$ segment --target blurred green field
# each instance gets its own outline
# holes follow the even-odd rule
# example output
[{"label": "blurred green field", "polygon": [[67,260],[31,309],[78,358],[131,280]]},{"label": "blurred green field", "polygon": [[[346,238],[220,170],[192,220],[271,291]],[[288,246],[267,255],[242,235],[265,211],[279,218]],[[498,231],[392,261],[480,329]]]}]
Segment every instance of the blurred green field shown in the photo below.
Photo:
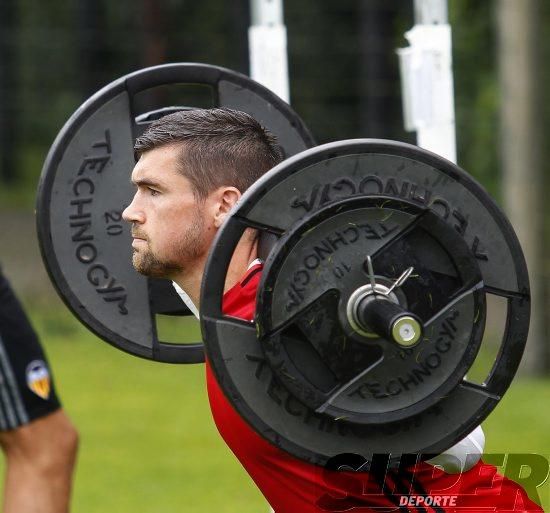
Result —
[{"label": "blurred green field", "polygon": [[[33,321],[43,340],[55,372],[56,382],[66,409],[80,431],[81,442],[72,511],[78,513],[94,513],[101,511],[143,513],[185,512],[248,513],[268,512],[263,498],[221,440],[211,419],[205,390],[204,369],[202,365],[182,366],[153,363],[124,354],[99,341],[60,306],[55,308],[31,307],[30,311]],[[485,424],[488,452],[522,452],[550,455],[550,380],[517,380],[507,395]],[[539,491],[546,509],[550,510],[550,490],[548,482]],[[196,325],[190,328],[196,332]]]}]

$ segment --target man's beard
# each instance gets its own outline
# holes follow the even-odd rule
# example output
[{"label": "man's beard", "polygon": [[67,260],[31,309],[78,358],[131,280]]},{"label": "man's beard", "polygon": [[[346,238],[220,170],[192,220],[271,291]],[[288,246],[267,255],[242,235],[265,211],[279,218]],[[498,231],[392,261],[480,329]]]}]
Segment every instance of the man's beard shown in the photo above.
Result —
[{"label": "man's beard", "polygon": [[133,264],[135,269],[140,273],[149,277],[156,278],[172,278],[179,274],[190,270],[192,263],[200,257],[203,251],[203,227],[202,218],[198,212],[190,226],[181,236],[177,241],[173,242],[171,246],[172,250],[170,255],[162,259],[152,251],[150,247],[133,253]]}]

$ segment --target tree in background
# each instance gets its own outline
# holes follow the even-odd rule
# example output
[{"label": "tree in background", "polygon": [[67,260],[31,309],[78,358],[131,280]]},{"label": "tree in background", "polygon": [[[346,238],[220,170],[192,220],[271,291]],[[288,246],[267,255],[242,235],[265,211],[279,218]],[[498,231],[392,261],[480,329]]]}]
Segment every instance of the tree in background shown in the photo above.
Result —
[{"label": "tree in background", "polygon": [[525,371],[539,374],[549,369],[545,339],[544,320],[544,299],[545,277],[542,269],[544,217],[542,162],[542,111],[540,107],[540,71],[542,62],[538,47],[540,29],[539,20],[542,4],[539,0],[499,0],[497,5],[498,27],[500,114],[501,156],[504,202],[505,208],[516,231],[524,252],[529,269],[531,286],[531,321],[529,338],[522,364]]}]

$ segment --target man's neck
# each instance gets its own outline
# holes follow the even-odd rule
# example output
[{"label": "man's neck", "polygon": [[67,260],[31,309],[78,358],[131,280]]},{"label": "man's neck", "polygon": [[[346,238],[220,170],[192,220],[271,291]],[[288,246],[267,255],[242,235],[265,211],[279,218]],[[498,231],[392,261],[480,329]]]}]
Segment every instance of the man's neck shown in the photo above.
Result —
[{"label": "man's neck", "polygon": [[[242,277],[246,272],[250,265],[257,257],[257,249],[258,245],[257,240],[244,236],[236,247],[228,269],[224,287],[224,293],[231,289]],[[197,266],[190,272],[181,273],[173,279],[186,293],[198,310],[200,306],[200,296],[202,279],[206,263],[206,258],[199,262]]]},{"label": "man's neck", "polygon": [[194,268],[192,272],[183,272],[174,277],[173,280],[189,297],[198,310],[199,306],[201,285],[202,278],[204,271],[205,261],[201,261],[199,265]]}]

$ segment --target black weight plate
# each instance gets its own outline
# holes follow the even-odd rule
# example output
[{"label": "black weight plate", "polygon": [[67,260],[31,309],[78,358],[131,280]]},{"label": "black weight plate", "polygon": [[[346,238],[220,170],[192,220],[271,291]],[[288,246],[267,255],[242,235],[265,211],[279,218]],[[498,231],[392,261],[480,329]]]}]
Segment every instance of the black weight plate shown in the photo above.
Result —
[{"label": "black weight plate", "polygon": [[[508,387],[519,364],[527,336],[529,316],[529,287],[526,268],[520,246],[509,222],[480,185],[455,165],[431,153],[406,144],[377,140],[352,140],[323,145],[293,157],[273,169],[249,190],[218,235],[207,265],[203,283],[201,306],[201,322],[208,356],[218,380],[236,409],[263,437],[292,454],[309,462],[324,465],[331,457],[343,453],[356,453],[368,457],[375,453],[391,453],[395,462],[402,453],[441,453],[473,429],[490,413]],[[407,298],[426,318],[436,309],[441,315],[433,317],[434,330],[439,337],[447,328],[438,331],[437,320],[444,324],[456,309],[463,309],[472,321],[476,321],[477,308],[483,304],[480,294],[496,294],[507,299],[508,311],[501,347],[491,373],[482,386],[463,379],[444,397],[437,397],[435,404],[395,422],[388,414],[388,422],[354,423],[315,410],[277,375],[263,349],[258,335],[264,327],[226,317],[221,312],[221,301],[226,270],[234,248],[246,227],[253,226],[286,237],[302,223],[312,219],[324,209],[376,196],[415,205],[436,214],[462,243],[460,251],[467,249],[468,256],[461,260],[440,260],[434,247],[416,254],[431,273],[432,287],[437,272],[444,277],[439,296],[433,295],[434,306],[421,297],[422,288],[414,289],[408,284]],[[449,272],[449,263],[478,267],[483,287],[474,284],[462,294],[453,288],[454,273]],[[396,265],[400,262],[390,244],[404,242],[393,236],[380,240],[371,238],[375,266]],[[318,287],[310,307],[325,313],[338,298],[330,288]],[[334,376],[325,373],[319,362],[313,361],[308,379],[318,379],[327,391],[335,384]],[[285,310],[288,302],[281,300],[271,314],[275,326],[284,326],[290,315]],[[365,274],[361,274],[362,259],[347,264],[365,284]],[[399,209],[401,230],[407,231],[407,209]],[[379,389],[366,389],[371,396],[382,395],[387,387],[381,380]],[[345,323],[331,315],[324,321],[335,323],[345,332]],[[309,348],[295,346],[294,358],[302,358]],[[462,343],[469,362],[476,349]],[[306,316],[308,304],[304,303],[297,310]],[[266,265],[278,258],[275,248]],[[415,233],[416,243],[423,245],[421,234]],[[326,265],[326,275],[336,269]],[[408,406],[401,403],[392,405],[398,409]],[[391,414],[391,405],[380,409]],[[457,329],[472,331],[468,324]],[[267,313],[258,310],[257,320]],[[358,364],[369,365],[365,358]],[[259,289],[258,298],[266,292]]]},{"label": "black weight plate", "polygon": [[148,359],[177,363],[204,362],[203,344],[168,344],[158,340],[155,319],[156,313],[183,314],[186,309],[168,281],[147,279],[135,272],[131,262],[131,240],[129,227],[121,218],[122,211],[130,202],[134,191],[129,179],[134,163],[133,145],[136,135],[141,134],[149,121],[167,111],[161,104],[149,115],[136,116],[134,102],[136,95],[145,90],[169,84],[200,84],[211,87],[215,105],[238,109],[249,113],[276,134],[285,154],[292,155],[311,146],[314,142],[304,124],[288,105],[267,89],[245,76],[223,68],[201,64],[178,63],[147,68],[125,76],[104,87],[77,110],[61,130],[50,150],[43,168],[37,196],[37,226],[42,255],[50,276],[59,294],[76,316],[104,340],[125,351]]},{"label": "black weight plate", "polygon": [[[485,306],[481,275],[473,256],[459,234],[436,214],[404,201],[377,197],[365,197],[336,202],[304,220],[282,237],[266,263],[258,299],[257,320],[259,336],[266,357],[277,377],[295,397],[313,410],[349,422],[370,424],[385,423],[410,417],[436,403],[459,383],[477,355],[484,328]],[[362,263],[366,255],[372,255],[375,273],[393,283],[407,267],[414,266],[414,273],[402,288],[405,306],[424,322],[424,336],[414,348],[405,349],[386,339],[366,337],[357,333],[348,321],[346,304],[356,289],[369,282]]]}]

